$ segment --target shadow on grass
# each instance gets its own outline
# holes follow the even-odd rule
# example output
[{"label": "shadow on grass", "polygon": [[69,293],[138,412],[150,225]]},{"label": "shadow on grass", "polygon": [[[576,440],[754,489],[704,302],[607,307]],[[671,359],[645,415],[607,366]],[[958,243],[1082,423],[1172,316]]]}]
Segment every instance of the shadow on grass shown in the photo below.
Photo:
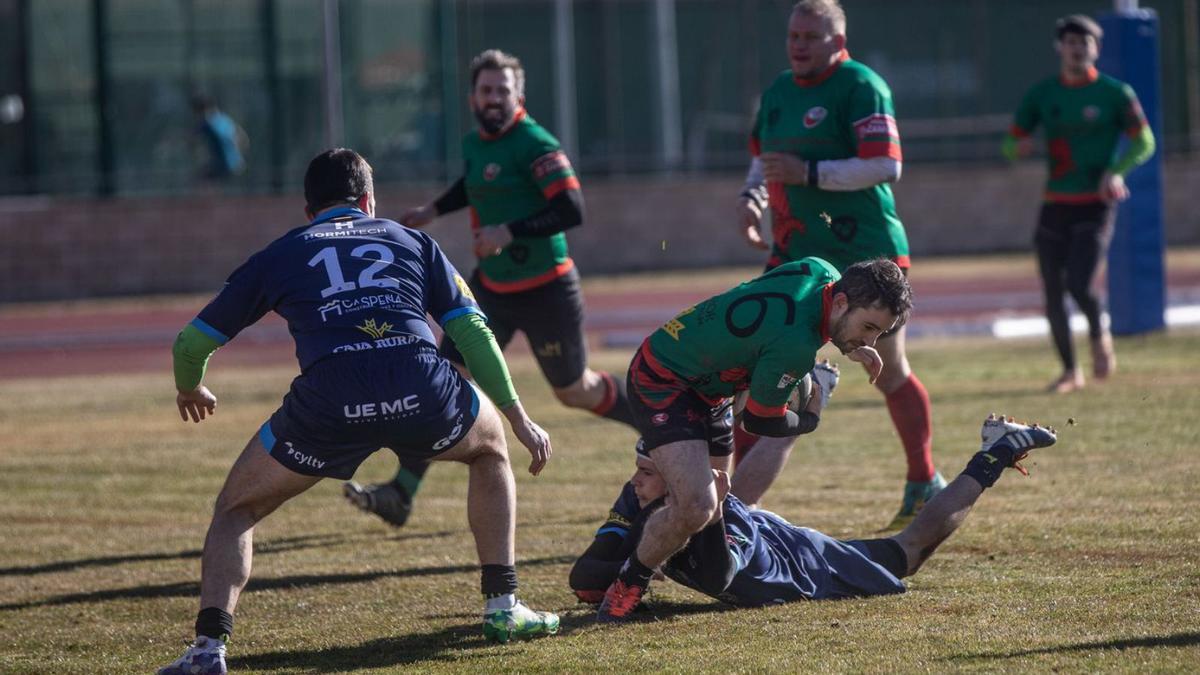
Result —
[{"label": "shadow on grass", "polygon": [[[122,555],[53,562],[35,565],[0,568],[0,576],[32,575],[72,571],[85,568],[114,566],[123,564],[153,561],[199,559],[202,553],[201,548],[183,551]],[[304,549],[332,547],[348,543],[355,540],[342,534],[324,534],[265,540],[255,545],[255,555],[264,555]],[[390,541],[447,537],[457,532],[450,530],[434,532],[417,532],[388,536]]]},{"label": "shadow on grass", "polygon": [[[266,590],[301,588],[331,584],[354,584],[374,581],[378,579],[431,576],[475,572],[479,569],[478,564],[468,564],[394,570],[385,570],[355,573],[308,575],[298,575],[267,579],[251,579],[245,590],[251,592]],[[0,604],[0,611],[19,610],[40,607],[102,602],[125,599],[142,599],[168,597],[194,597],[199,595],[199,582],[179,582],[168,584],[151,585],[62,595],[33,601]],[[575,556],[553,556],[534,559],[517,561],[519,566],[556,565],[574,562]]]},{"label": "shadow on grass", "polygon": [[[297,649],[242,656],[231,655],[226,662],[230,670],[272,670],[302,668],[306,672],[348,672],[364,669],[419,665],[440,662],[462,663],[500,653],[506,647],[493,645],[484,639],[478,620],[426,633],[372,639],[358,644],[324,649]],[[680,603],[676,602],[656,602],[639,614],[633,624],[645,621],[658,621],[681,615],[727,611],[733,608],[713,602]],[[597,630],[620,630],[620,627],[596,624],[594,610],[571,611],[561,617],[560,635],[590,628]]]},{"label": "shadow on grass", "polygon": [[1089,642],[1007,652],[985,653],[956,655],[943,659],[954,661],[1019,658],[1018,657],[1112,649],[1121,650],[1137,648],[1188,647],[1200,645],[1200,632],[1190,632],[1159,636],[1149,636],[1137,638],[1128,638]]}]

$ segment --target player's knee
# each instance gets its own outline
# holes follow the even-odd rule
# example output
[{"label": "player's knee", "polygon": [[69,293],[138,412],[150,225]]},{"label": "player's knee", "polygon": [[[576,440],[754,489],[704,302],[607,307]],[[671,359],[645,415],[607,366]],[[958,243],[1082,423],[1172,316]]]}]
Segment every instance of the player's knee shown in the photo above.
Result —
[{"label": "player's knee", "polygon": [[473,441],[480,455],[490,455],[501,459],[506,463],[508,459],[507,444],[502,421],[498,413],[489,410],[490,414],[481,414],[472,430],[475,433]]},{"label": "player's knee", "polygon": [[233,494],[224,490],[218,497],[214,507],[213,520],[219,520],[239,523],[245,526],[253,526],[269,513],[269,509],[264,506],[260,505],[242,495]]},{"label": "player's knee", "polygon": [[594,407],[593,399],[597,398],[594,392],[589,389],[586,385],[586,377],[581,377],[579,380],[565,387],[555,387],[553,390],[554,395],[560,403],[568,407],[577,408],[589,408]]},{"label": "player's knee", "polygon": [[911,375],[911,370],[906,367],[898,367],[889,369],[885,367],[884,371],[880,374],[875,383],[875,387],[885,395],[893,393],[905,384]]},{"label": "player's knee", "polygon": [[1086,279],[1069,279],[1067,285],[1067,291],[1079,302],[1089,301],[1092,297],[1092,290],[1090,280]]}]

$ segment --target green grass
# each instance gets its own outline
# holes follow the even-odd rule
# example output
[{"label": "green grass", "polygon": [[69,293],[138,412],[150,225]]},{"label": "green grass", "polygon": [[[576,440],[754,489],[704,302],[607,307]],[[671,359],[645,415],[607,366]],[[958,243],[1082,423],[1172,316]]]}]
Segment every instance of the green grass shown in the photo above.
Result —
[{"label": "green grass", "polygon": [[[1200,481],[1195,415],[1200,408],[1200,333],[1182,333],[1119,341],[1120,371],[1112,382],[1063,398],[1040,393],[1056,370],[1048,343],[922,340],[910,344],[912,362],[932,394],[936,427],[935,458],[946,477],[955,476],[978,446],[978,422],[991,410],[1058,425],[1060,444],[1033,457],[1029,480],[1009,471],[901,596],[736,611],[668,582],[656,585],[647,621],[629,626],[597,626],[565,587],[571,561],[586,545],[633,466],[632,431],[555,404],[529,359],[512,363],[527,408],[553,435],[557,454],[541,478],[529,477],[522,449],[514,449],[519,501],[518,549],[521,594],[531,605],[563,614],[562,635],[523,644],[487,646],[479,629],[478,574],[464,510],[465,470],[455,465],[435,466],[422,489],[409,527],[396,531],[342,503],[337,482],[326,480],[258,526],[253,580],[240,605],[229,665],[238,671],[276,673],[424,671],[846,671],[1055,670],[1185,671],[1200,663],[1200,577],[1196,486]],[[176,657],[191,634],[198,590],[199,552],[213,500],[235,455],[285,392],[291,371],[223,368],[218,355],[208,381],[221,400],[218,416],[201,425],[184,425],[174,411],[169,373],[0,383],[0,672],[146,672]],[[791,520],[839,536],[868,536],[888,521],[899,503],[904,461],[882,401],[856,369],[849,368],[818,433],[802,440],[765,504]],[[386,451],[364,463],[356,478],[372,482],[390,476],[396,463]],[[595,365],[623,372],[627,353],[595,354]]]}]

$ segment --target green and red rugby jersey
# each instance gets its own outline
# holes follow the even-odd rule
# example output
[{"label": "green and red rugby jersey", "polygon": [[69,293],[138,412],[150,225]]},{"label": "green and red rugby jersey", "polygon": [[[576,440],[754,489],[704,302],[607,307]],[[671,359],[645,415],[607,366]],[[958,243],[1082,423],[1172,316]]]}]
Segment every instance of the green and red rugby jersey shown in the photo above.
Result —
[{"label": "green and red rugby jersey", "polygon": [[1040,125],[1044,127],[1047,141],[1049,172],[1044,201],[1052,203],[1085,204],[1102,201],[1098,191],[1100,179],[1111,167],[1120,134],[1136,137],[1147,123],[1138,99],[1130,86],[1092,68],[1081,82],[1069,83],[1060,76],[1047,78],[1034,85],[1026,94],[1017,111],[1011,134],[1018,138],[1027,137]]},{"label": "green and red rugby jersey", "polygon": [[748,411],[763,417],[782,417],[789,397],[801,379],[813,368],[817,351],[830,339],[831,285],[841,277],[838,270],[825,260],[811,257],[778,266],[761,276],[685,310],[650,335],[641,351],[646,361],[658,377],[680,381],[713,405],[741,390],[749,388]]},{"label": "green and red rugby jersey", "polygon": [[[528,216],[543,209],[552,197],[564,190],[581,188],[568,158],[556,139],[521,109],[517,111],[513,124],[495,136],[478,130],[469,133],[462,141],[466,170],[464,181],[470,207],[472,230],[485,226],[497,226]],[[570,272],[575,266],[568,254],[565,234],[560,232],[547,237],[517,237],[497,255],[479,260],[479,275],[482,285],[495,292],[508,293],[524,291],[543,285]]]},{"label": "green and red rugby jersey", "polygon": [[[796,78],[790,70],[782,72],[764,93],[749,144],[754,157],[764,152],[790,153],[804,160],[890,157],[899,160],[903,159],[890,88],[875,72],[843,51],[834,65],[814,78]],[[890,186],[885,183],[857,191],[832,191],[806,185],[790,185],[768,180],[775,254],[783,262],[817,255],[841,270],[856,262],[879,257],[887,257],[906,269],[910,264],[907,236],[898,216]]]}]

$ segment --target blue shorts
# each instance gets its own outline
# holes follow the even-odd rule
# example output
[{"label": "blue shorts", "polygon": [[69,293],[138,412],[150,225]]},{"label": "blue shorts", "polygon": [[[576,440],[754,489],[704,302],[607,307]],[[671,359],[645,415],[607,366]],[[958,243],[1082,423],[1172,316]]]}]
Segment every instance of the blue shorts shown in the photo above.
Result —
[{"label": "blue shorts", "polygon": [[473,387],[431,345],[390,349],[385,356],[373,353],[340,355],[319,361],[295,379],[281,406],[260,429],[259,438],[271,456],[293,472],[314,476],[349,479],[368,456],[385,446],[400,456],[427,460],[453,447],[472,427],[479,411],[479,399]]}]

